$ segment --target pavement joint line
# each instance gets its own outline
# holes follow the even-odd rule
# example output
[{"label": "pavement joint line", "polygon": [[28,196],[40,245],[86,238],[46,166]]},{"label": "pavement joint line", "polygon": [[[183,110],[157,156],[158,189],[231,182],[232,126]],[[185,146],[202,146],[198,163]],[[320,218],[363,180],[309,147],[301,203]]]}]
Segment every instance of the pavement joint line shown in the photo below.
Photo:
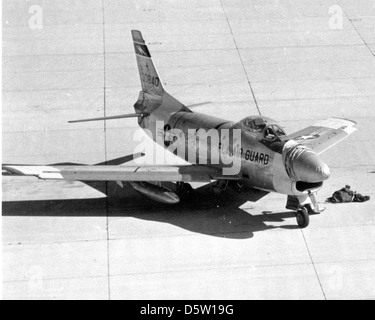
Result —
[{"label": "pavement joint line", "polygon": [[[315,275],[317,272],[314,265],[310,262],[301,262],[299,263],[273,264],[266,264],[262,265],[258,264],[254,265],[248,264],[250,265],[236,266],[236,265],[224,267],[219,267],[215,268],[211,267],[205,268],[187,269],[175,270],[155,271],[151,271],[128,273],[123,273],[111,274],[110,277],[132,276],[137,275],[148,275],[148,274],[152,275],[156,274],[185,273],[204,272],[215,271],[225,271],[237,269],[263,269],[277,267],[305,266],[309,266],[313,267]],[[368,262],[375,262],[375,259],[357,259],[359,260],[341,261],[337,261],[319,262],[314,264],[338,264]],[[320,281],[318,277],[319,283],[320,285]]]},{"label": "pavement joint line", "polygon": [[234,34],[229,20],[225,9],[222,0],[220,0],[221,6],[226,18],[229,29],[231,34],[238,53],[238,55],[242,65],[244,73],[245,73],[250,90],[258,112],[261,117],[261,112],[258,104],[257,99],[248,74],[243,60],[236,40]]},{"label": "pavement joint line", "polygon": [[[60,73],[83,72],[92,71],[96,73],[102,72],[102,67],[95,68],[91,68],[73,69],[64,69],[42,70],[31,70],[33,69],[25,70],[20,70],[12,71],[14,70],[7,71],[7,74],[35,74],[56,73]],[[205,69],[209,70],[212,64],[208,64],[202,67],[198,65],[182,66],[177,66],[179,70],[188,69]],[[259,66],[279,66],[278,62],[260,62],[252,62],[248,65],[252,67]],[[309,60],[305,60],[303,61],[289,62],[285,65],[314,64],[317,62]],[[363,62],[368,60],[347,59],[340,62],[340,64],[345,65],[352,62]],[[241,66],[241,63],[236,64],[234,63],[224,63],[217,66],[222,67],[227,67],[227,68],[235,66],[237,67]],[[127,69],[135,72],[139,70],[135,66],[127,66]],[[170,68],[163,67],[159,67],[158,70],[164,71],[170,70]],[[107,70],[119,70],[115,67],[110,68],[106,67]],[[321,64],[329,64],[329,61],[322,61]],[[374,78],[372,77],[366,76],[360,78]]]},{"label": "pavement joint line", "polygon": [[[100,239],[80,240],[63,241],[45,242],[12,243],[4,244],[3,243],[3,247],[31,246],[41,245],[39,246],[54,245],[66,244],[81,243],[98,242],[105,241],[111,242],[122,241],[129,241],[149,239],[158,238],[162,239],[175,238],[200,237],[202,235],[192,234],[177,234],[165,236],[163,235],[148,236],[130,237],[104,238]],[[209,236],[216,237],[216,239],[218,235],[226,235],[244,233],[252,232],[257,233],[256,229],[254,230],[236,231],[232,232],[222,233],[212,233],[203,236]],[[360,226],[365,227],[374,227],[375,223],[369,223],[367,224],[362,224],[339,226],[342,228],[351,228]],[[277,227],[269,231],[278,232],[282,232],[284,231],[282,227]],[[337,228],[337,226],[333,226],[331,227],[320,227],[316,230],[323,230]],[[227,238],[223,237],[218,237],[224,240],[233,241],[238,241],[238,239]],[[293,219],[291,217],[287,219]],[[349,259],[344,261],[350,261]]]},{"label": "pavement joint line", "polygon": [[[109,276],[106,274],[102,274],[104,275],[95,275],[89,276],[91,275],[77,276],[57,277],[43,277],[43,281],[65,280],[85,279],[102,278],[106,278]],[[12,279],[8,280],[3,280],[3,283],[12,283],[14,282],[19,283],[24,282],[28,282],[31,280],[29,279]]]},{"label": "pavement joint line", "polygon": [[[201,235],[193,234],[176,234],[174,235],[170,235],[166,236],[164,235],[146,236],[132,237],[104,238],[100,239],[80,240],[65,241],[43,242],[39,242],[17,243],[9,243],[3,246],[20,246],[51,245],[55,245],[69,243],[73,243],[96,242],[105,241],[112,242],[119,241],[151,239],[156,238],[166,239],[171,238],[181,238],[194,237],[198,237]],[[252,232],[255,230],[247,230],[245,231],[236,231],[224,233],[211,233],[204,236],[212,236],[217,238],[218,235],[227,235]],[[282,230],[275,230],[278,228],[274,228],[274,232],[282,232]],[[238,239],[234,239],[228,238],[226,240],[236,240]],[[221,238],[226,239],[225,237],[218,237]],[[127,211],[131,211],[130,209]]]},{"label": "pavement joint line", "polygon": [[[225,22],[227,20],[224,18],[215,18],[211,19],[204,18],[200,19],[183,19],[182,21],[187,23],[192,22],[200,22],[205,21],[210,22],[221,21]],[[76,23],[56,23],[52,24],[44,22],[43,27],[47,27],[47,28],[56,26],[59,27],[64,27],[69,26],[76,27]],[[139,21],[132,22],[128,22],[124,23],[122,22],[112,23],[108,23],[107,26],[117,26],[119,25],[124,26],[128,26],[136,24],[139,24]],[[159,24],[168,23],[179,23],[181,20],[157,20],[153,21],[151,20],[147,23],[161,23]],[[7,29],[16,28],[24,28],[28,30],[29,26],[24,24],[13,24],[7,25]],[[236,20],[243,22],[249,21],[264,21],[264,18],[240,18]],[[85,22],[79,25],[82,26],[94,26],[92,25],[101,26],[103,22]],[[317,19],[326,20],[326,16],[307,16],[305,17],[301,16],[301,21],[303,18],[312,19]],[[272,17],[267,17],[267,20],[271,21],[272,20],[279,21],[280,18]],[[281,19],[282,20],[289,21],[288,17]]]},{"label": "pavement joint line", "polygon": [[323,295],[325,301],[326,299],[327,301],[327,297],[324,291],[324,289],[321,281],[319,277],[319,275],[315,266],[314,261],[312,256],[306,239],[304,233],[302,229],[301,228],[301,232],[307,251],[309,256],[317,279]]},{"label": "pavement joint line", "polygon": [[[73,87],[69,88],[63,88],[59,89],[55,88],[17,89],[6,89],[2,92],[31,92],[54,91],[63,91],[90,90],[97,89],[94,87]],[[313,82],[317,82],[321,83],[323,81],[318,78],[304,78],[299,80],[295,79],[288,79],[284,80],[280,79],[266,80],[253,80],[253,84],[262,83],[290,83]],[[371,76],[365,77],[334,77],[326,78],[324,82],[330,82],[350,80],[364,80],[375,79],[375,77]],[[130,85],[131,86],[122,85],[120,86],[107,86],[105,90],[112,89],[129,88],[133,88],[136,86]],[[231,84],[242,83],[242,81],[230,81],[223,80],[215,82],[220,85],[225,84]],[[193,83],[180,83],[177,85],[172,84],[173,87],[189,86]],[[194,86],[207,85],[207,82],[198,82],[193,84]],[[356,97],[365,97],[363,94]],[[69,73],[69,70],[64,72]],[[256,104],[258,103],[254,100]]]},{"label": "pavement joint line", "polygon": [[[153,53],[170,53],[183,52],[216,51],[226,51],[249,50],[253,50],[251,51],[260,50],[284,49],[288,48],[299,49],[322,48],[331,48],[335,47],[339,48],[346,47],[350,48],[355,47],[367,47],[363,44],[337,44],[333,45],[306,45],[302,46],[290,45],[279,46],[251,47],[228,48],[221,47],[210,49],[205,48],[195,49],[187,49],[183,50],[179,49],[161,50],[153,49]],[[41,54],[16,54],[10,55],[4,54],[1,56],[7,58],[14,57],[23,57],[46,56],[67,56],[71,55],[75,56],[92,55],[101,55],[103,52],[81,53],[77,53],[72,52],[68,53],[62,54],[57,53]],[[107,55],[122,54],[128,54],[135,53],[130,50],[128,51],[107,51]],[[363,61],[368,61],[364,59]]]},{"label": "pavement joint line", "polygon": [[[6,89],[1,92],[10,92],[8,93],[16,92],[41,92],[45,91],[50,92],[54,91],[58,92],[69,91],[80,91],[78,90],[86,91],[90,90],[92,91],[99,88],[103,89],[102,85],[97,87],[81,87],[59,88],[49,88],[27,89],[11,89],[13,90]],[[260,84],[269,83],[292,83],[311,82],[315,82],[320,83],[323,81],[320,79],[285,80],[274,79],[276,80],[257,80],[253,81],[253,84],[262,83]],[[366,97],[370,97],[375,96],[375,92],[371,94],[358,94],[347,97],[340,95],[336,97],[311,98],[291,99],[274,99],[277,100],[312,100],[333,99],[356,98]],[[362,80],[375,79],[375,77],[363,77],[359,78],[332,78],[326,79],[328,83],[338,81],[343,81],[350,82],[351,79],[358,80]],[[207,82],[200,82],[196,83],[174,84],[169,85],[172,88],[179,88],[188,86],[190,87],[203,86],[207,86]],[[117,86],[107,86],[105,90],[112,89],[121,89],[125,88],[129,89],[139,87],[134,85],[119,85]],[[220,85],[231,84],[240,84],[244,82],[240,81],[221,81],[216,83]],[[272,99],[267,101],[273,101]]]},{"label": "pavement joint line", "polygon": [[[146,23],[161,23],[159,24],[168,23],[178,23],[182,20],[184,22],[200,22],[205,21],[210,22],[221,21],[225,22],[227,20],[224,18],[201,18],[199,19],[163,20],[156,19],[154,20],[150,20]],[[51,27],[55,26],[60,27],[64,27],[69,26],[76,27],[76,23],[55,23],[51,24],[46,22],[42,25],[45,27]],[[312,20],[315,19],[325,20],[327,16],[323,15],[315,15],[311,16],[310,15],[306,16],[301,16],[300,18],[301,20],[308,19]],[[139,24],[139,20],[135,21],[125,22],[108,23],[107,26],[114,26],[121,25],[125,26],[128,25]],[[249,21],[264,21],[264,18],[236,18],[236,21],[246,22]],[[6,26],[8,28],[29,28],[28,25],[22,24],[11,24]],[[103,22],[89,22],[85,22],[80,24],[80,26],[90,26],[94,25],[101,26]],[[272,21],[279,21],[280,19],[279,17],[267,17],[267,20]],[[280,20],[289,21],[290,17],[285,17]],[[360,16],[358,17],[366,17],[366,16]],[[368,18],[373,16],[367,16]],[[142,24],[146,24],[145,22]]]},{"label": "pavement joint line", "polygon": [[[67,69],[65,70],[41,71],[36,71],[31,70],[25,71],[18,71],[10,72],[7,74],[41,74],[45,73],[50,74],[63,73],[86,72],[90,69]],[[323,81],[316,77],[311,78],[291,79],[286,79],[283,81],[282,79],[260,80],[254,80],[253,83],[262,83],[283,82],[287,81],[288,82],[313,81]],[[371,79],[375,79],[375,76],[370,76],[352,77],[349,75],[346,77],[328,77],[323,80],[329,81],[334,80],[350,80]],[[204,67],[192,66],[186,66],[188,67],[179,68],[181,71],[185,69],[189,70],[194,69],[200,69],[198,70],[206,69],[207,71],[211,70],[209,66]],[[230,64],[225,65],[223,64],[218,67],[224,67],[228,68],[240,65]],[[22,91],[22,89],[5,89],[4,91],[12,92],[15,91]],[[346,65],[347,63],[354,62],[351,60],[342,61],[342,65]],[[232,81],[222,80],[216,83],[231,83]],[[252,64],[251,67],[258,66],[264,66],[260,63],[258,64]],[[101,69],[94,69],[95,72],[101,73]],[[45,90],[44,88],[42,89],[28,89],[33,91],[41,90]],[[266,65],[279,65],[276,63],[270,63]],[[118,70],[115,68],[111,68],[108,70]],[[199,83],[196,84],[205,84],[205,82]],[[112,88],[112,86],[110,86],[105,89]],[[163,68],[159,68],[159,70],[163,70]],[[186,85],[190,85],[190,83],[186,83]],[[184,86],[184,83],[179,84]],[[137,71],[134,68],[133,71]],[[167,71],[166,67],[164,70]],[[362,62],[361,60],[357,62]],[[75,86],[71,88],[76,88]],[[81,88],[86,88],[85,86]],[[313,64],[312,62],[309,64]],[[48,90],[48,88],[45,89]]]},{"label": "pavement joint line", "polygon": [[[299,101],[304,100],[308,101],[313,100],[327,100],[343,99],[345,98],[350,99],[370,97],[375,97],[375,92],[366,95],[356,94],[351,95],[346,97],[342,95],[332,96],[323,97],[322,99],[310,98],[279,99],[279,98],[265,100],[261,99],[259,100],[266,101]],[[4,93],[23,92],[27,93],[40,92],[57,92],[80,91],[94,91],[97,89],[103,89],[101,88],[95,88],[78,88],[56,89],[40,89],[18,90],[2,90],[4,98]],[[193,87],[189,84],[183,84],[173,85],[175,84],[169,86],[169,91],[180,89],[184,89],[186,93],[189,88],[184,88],[188,85],[192,89],[198,86],[206,86],[207,88],[207,83],[198,83]],[[126,89],[133,89],[137,87],[131,86],[114,86],[112,87],[108,87],[107,89],[115,90]],[[240,81],[235,82],[218,82],[218,86],[213,86],[213,88],[218,87],[221,85],[240,84],[244,83]],[[216,101],[216,103],[231,103],[241,101],[243,102],[247,100],[237,100],[229,99],[231,100],[220,101]],[[279,81],[254,81],[255,84],[277,83]],[[319,82],[318,78],[317,80],[305,80],[312,82]],[[302,83],[297,81],[289,81],[289,83]],[[374,78],[370,78],[366,79],[362,78],[363,80],[374,79]],[[60,109],[54,109],[57,110],[68,110],[62,108]],[[328,83],[336,81],[332,79],[332,81],[325,82]],[[255,104],[253,99],[249,100]],[[336,79],[337,80],[347,80],[345,79]],[[175,93],[176,96],[180,93]],[[70,110],[77,110],[75,109],[67,109]]]},{"label": "pavement joint line", "polygon": [[[346,100],[344,101],[351,100],[359,100],[357,99],[367,100],[367,98],[371,98],[375,96],[375,94],[371,95],[362,96],[364,95],[347,97],[343,96],[332,97],[314,98],[297,98],[289,99],[291,98],[279,99],[281,98],[275,99],[262,99],[263,102],[271,102],[271,103],[279,101],[287,102],[300,101],[331,101]],[[30,110],[23,108],[22,109],[3,111],[3,114],[16,112],[23,113]],[[247,100],[237,100],[231,102],[235,103],[247,103]],[[55,108],[49,110],[76,110],[74,109],[67,109],[60,107],[62,108]],[[214,103],[227,103],[231,101],[217,101]],[[289,119],[284,121],[299,121],[299,119]],[[357,117],[360,119],[366,119],[369,117]],[[11,131],[17,133],[23,133],[20,131]],[[71,129],[79,131],[82,129]],[[90,130],[94,128],[89,128],[86,130]],[[44,112],[44,110],[40,110],[40,112]],[[305,121],[310,119],[302,119]],[[40,132],[38,131],[31,131],[34,132]],[[325,119],[324,117],[320,119]],[[87,89],[82,89],[85,90]],[[56,130],[59,131],[61,130]]]},{"label": "pavement joint line", "polygon": [[[304,266],[302,265],[311,266],[311,262],[302,262],[300,263],[279,264],[257,265],[247,265],[239,266],[237,265],[222,267],[194,268],[190,269],[185,269],[175,270],[177,269],[170,270],[156,271],[134,272],[124,273],[110,274],[109,277],[122,277],[126,276],[149,275],[167,274],[174,273],[172,274],[187,273],[201,272],[218,271],[224,271],[236,269],[247,269],[260,268],[258,269],[277,267]],[[44,277],[43,280],[52,281],[50,280],[67,279],[65,280],[74,279],[97,278],[107,277],[107,275],[95,275],[89,276],[83,275],[85,276],[77,276],[55,277]],[[5,280],[2,282],[26,282],[30,279],[11,279],[9,280]]]},{"label": "pavement joint line", "polygon": [[373,52],[371,48],[361,34],[355,25],[353,21],[348,15],[345,11],[346,10],[343,10],[347,18],[353,27],[355,31],[361,39],[372,55],[374,57],[375,57],[375,53]]},{"label": "pavement joint line", "polygon": [[[322,101],[326,100],[330,101],[345,100],[351,100],[362,99],[371,98],[375,96],[375,94],[371,94],[366,95],[344,96],[325,97],[319,98],[291,98],[293,99],[287,98],[283,99],[279,98],[273,99],[262,99],[263,102],[271,102],[282,101],[286,102],[293,101]],[[298,121],[298,119],[292,119],[294,120],[289,120],[292,121]]]},{"label": "pavement joint line", "polygon": [[[190,22],[195,21],[193,22],[212,21],[225,21],[225,18],[218,19],[220,18],[213,19],[201,18],[203,19],[183,19],[182,21],[186,22]],[[43,27],[50,27],[55,26],[64,27],[69,26],[76,27],[76,23],[68,23],[66,24],[60,23],[53,24],[45,23],[44,22]],[[159,20],[155,19],[157,20],[149,20],[146,22],[151,23],[177,23],[180,21],[178,20]],[[134,21],[125,23],[118,22],[120,23],[110,23],[106,24],[109,26],[124,25],[130,25],[139,24],[139,19],[138,21]],[[90,26],[95,25],[100,26],[104,23],[97,21],[99,22],[85,22],[80,24],[80,26]],[[12,25],[7,25],[7,28],[11,28],[16,27],[29,28],[28,25],[20,24],[10,24]]]},{"label": "pavement joint line", "polygon": [[[255,268],[262,269],[276,267],[280,267],[301,266],[305,265],[308,266],[312,266],[312,262],[302,262],[300,263],[274,264],[253,264],[238,266],[235,265],[231,266],[212,268],[213,267],[205,268],[187,269],[158,271],[144,272],[124,273],[110,274],[109,277],[122,277],[140,275],[149,275],[177,273],[186,273],[216,271],[223,271],[235,269],[251,269]],[[106,278],[108,277],[107,273],[102,275],[89,275],[77,276],[55,277],[44,277],[43,279],[47,281],[60,280],[86,279],[93,278]],[[375,259],[357,259],[355,260],[329,261],[315,262],[316,265],[331,264],[345,264],[365,262],[375,262]],[[7,280],[3,280],[4,283],[19,282],[28,282],[30,279],[11,279]]]},{"label": "pavement joint line", "polygon": [[[335,47],[340,48],[345,47],[349,48],[358,47],[363,47],[367,48],[365,44],[361,43],[362,44],[346,44],[324,45],[316,45],[294,46],[277,46],[255,47],[242,47],[238,50],[268,50],[279,49],[292,48],[305,49],[326,47],[328,48]],[[90,55],[100,56],[104,53],[100,52],[80,53],[59,53],[50,53],[28,54],[13,54],[9,55],[5,54],[2,55],[3,59],[6,58],[34,57],[35,56],[67,56],[71,55],[76,56],[92,56]],[[153,47],[153,53],[161,53],[165,52],[170,53],[182,52],[180,53],[189,52],[196,52],[203,51],[201,52],[210,51],[237,51],[237,48],[215,48],[211,49],[207,48],[195,49],[181,49],[159,50]],[[106,51],[107,55],[131,54],[135,53],[129,49],[129,51]],[[367,61],[367,59],[363,59],[362,61]]]},{"label": "pavement joint line", "polygon": [[[277,30],[279,31],[253,31],[248,33],[239,31],[237,34],[240,35],[256,34],[258,35],[269,34],[273,35],[288,34],[305,34],[306,31],[282,30],[283,31]],[[33,39],[15,37],[14,35],[10,37],[3,38],[3,40],[10,41],[15,40],[19,42],[22,41],[33,41]],[[207,32],[204,36],[219,36],[226,35],[230,36],[232,34],[229,32]],[[352,30],[339,30],[340,33],[347,33],[352,34],[350,33],[356,34],[356,30],[355,28]],[[169,37],[180,37],[186,35],[185,33],[174,33],[169,35]],[[119,38],[125,39],[127,36],[108,35],[108,39],[114,38],[118,39]],[[319,30],[313,31],[309,34],[316,34],[327,33],[326,30]],[[80,36],[75,36],[77,37],[72,38],[75,40],[85,39],[88,37]],[[66,38],[62,37],[61,40],[67,40],[73,39],[67,36]],[[338,32],[338,30],[327,31],[333,34]],[[48,37],[41,40],[44,41],[48,40]],[[226,22],[224,18],[223,20],[216,20]],[[127,27],[129,27],[133,24],[128,24]],[[122,25],[125,26],[125,24]],[[95,36],[90,36],[93,37]]]},{"label": "pavement joint line", "polygon": [[[106,118],[106,107],[107,107],[106,103],[107,83],[106,66],[107,62],[106,57],[106,32],[105,9],[105,0],[101,0],[102,14],[102,27],[103,49],[103,113]],[[110,239],[109,230],[109,202],[108,197],[105,197],[106,219],[106,233],[107,255],[107,277],[108,297],[109,301],[111,299],[110,274],[110,248],[109,237]],[[106,120],[103,121],[104,137],[104,144],[105,162],[109,161],[108,160],[107,131],[107,124]],[[106,182],[105,185],[106,190],[105,194],[108,194],[108,182]]]}]

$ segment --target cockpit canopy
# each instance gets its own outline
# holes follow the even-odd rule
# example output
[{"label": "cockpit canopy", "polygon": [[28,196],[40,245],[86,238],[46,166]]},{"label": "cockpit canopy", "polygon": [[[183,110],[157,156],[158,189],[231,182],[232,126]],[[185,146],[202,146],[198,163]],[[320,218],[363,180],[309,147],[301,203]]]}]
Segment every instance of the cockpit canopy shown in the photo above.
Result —
[{"label": "cockpit canopy", "polygon": [[272,142],[275,141],[280,141],[282,136],[285,136],[286,134],[281,127],[277,125],[275,120],[267,117],[255,116],[251,116],[253,117],[248,117],[242,120],[236,124],[236,127],[240,128],[245,131],[256,135],[262,139]]}]

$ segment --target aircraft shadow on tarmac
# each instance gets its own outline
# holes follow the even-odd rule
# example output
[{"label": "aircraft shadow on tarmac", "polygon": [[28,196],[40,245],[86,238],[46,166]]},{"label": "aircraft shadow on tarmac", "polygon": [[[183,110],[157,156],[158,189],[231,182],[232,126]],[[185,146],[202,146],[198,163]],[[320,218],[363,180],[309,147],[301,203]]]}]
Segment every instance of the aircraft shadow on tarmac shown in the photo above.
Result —
[{"label": "aircraft shadow on tarmac", "polygon": [[230,187],[219,195],[214,194],[212,186],[208,185],[196,190],[187,199],[176,205],[163,205],[150,200],[139,194],[126,184],[123,189],[114,183],[101,183],[90,183],[90,186],[105,193],[108,197],[93,199],[75,199],[53,200],[19,201],[3,202],[3,216],[54,217],[98,217],[102,216],[115,217],[127,217],[170,224],[192,232],[218,237],[232,239],[245,239],[252,238],[256,232],[277,228],[293,229],[298,228],[295,224],[283,226],[274,226],[271,222],[281,223],[284,219],[294,217],[294,212],[268,212],[264,211],[262,215],[252,215],[239,207],[248,201],[255,202],[268,193],[252,189],[247,189],[239,192]]}]

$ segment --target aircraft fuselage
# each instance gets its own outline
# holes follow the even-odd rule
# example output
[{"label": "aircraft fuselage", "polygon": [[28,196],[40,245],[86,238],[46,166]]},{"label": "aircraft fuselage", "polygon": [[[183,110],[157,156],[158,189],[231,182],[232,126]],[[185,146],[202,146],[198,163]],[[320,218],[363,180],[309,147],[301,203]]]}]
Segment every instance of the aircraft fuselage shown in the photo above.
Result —
[{"label": "aircraft fuselage", "polygon": [[[291,149],[299,149],[298,145],[295,141],[281,140],[268,141],[263,138],[263,132],[254,133],[243,130],[236,123],[223,119],[194,112],[178,111],[169,116],[165,113],[159,114],[157,109],[151,115],[140,120],[140,126],[152,132],[155,141],[185,160],[194,164],[204,164],[223,169],[237,165],[238,169],[235,173],[248,186],[263,190],[297,196],[305,196],[310,192],[315,192],[321,188],[326,177],[321,174],[312,173],[305,182],[293,176],[291,172],[287,172],[287,152]],[[311,157],[315,157],[318,165],[321,165],[317,156],[311,151]],[[217,133],[216,139],[211,139],[215,132]],[[309,151],[304,149],[299,153]],[[176,152],[183,149],[185,152]],[[201,139],[202,135],[207,139]],[[228,159],[233,160],[228,163]],[[228,175],[228,180],[232,179]]]}]

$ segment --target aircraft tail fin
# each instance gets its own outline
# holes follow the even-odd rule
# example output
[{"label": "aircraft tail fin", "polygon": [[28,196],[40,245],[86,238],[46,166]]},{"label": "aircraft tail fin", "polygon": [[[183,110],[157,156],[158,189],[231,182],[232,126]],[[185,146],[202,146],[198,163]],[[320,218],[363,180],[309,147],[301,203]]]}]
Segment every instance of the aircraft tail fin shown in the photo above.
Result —
[{"label": "aircraft tail fin", "polygon": [[143,92],[158,96],[163,96],[164,92],[163,85],[152,59],[151,55],[140,31],[136,30],[132,30],[132,34],[135,52],[141,81],[142,87]]}]

